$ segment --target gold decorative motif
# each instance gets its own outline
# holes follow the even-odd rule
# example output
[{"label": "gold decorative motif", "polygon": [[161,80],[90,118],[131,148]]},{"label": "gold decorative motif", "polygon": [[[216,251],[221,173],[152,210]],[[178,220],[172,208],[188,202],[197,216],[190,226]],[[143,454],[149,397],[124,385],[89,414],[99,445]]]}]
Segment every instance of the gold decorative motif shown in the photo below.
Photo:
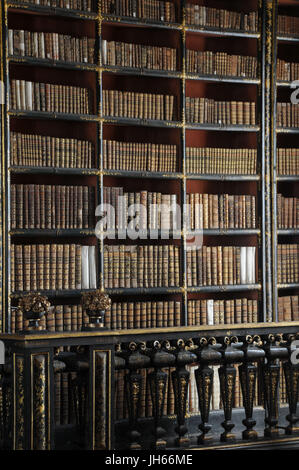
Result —
[{"label": "gold decorative motif", "polygon": [[100,290],[97,290],[93,292],[84,293],[82,296],[82,304],[84,309],[92,312],[109,310],[109,309],[111,305],[111,300],[108,295],[104,294],[104,292]]},{"label": "gold decorative motif", "polygon": [[15,394],[14,401],[15,399],[14,436],[14,450],[25,450],[25,425],[24,421],[25,407],[25,400],[24,377],[24,357],[18,355],[14,357],[14,363],[15,385]]},{"label": "gold decorative motif", "polygon": [[31,357],[32,365],[32,415],[31,446],[31,450],[45,450],[49,449],[49,443],[47,437],[47,433],[49,422],[47,422],[48,411],[48,405],[47,398],[48,394],[47,379],[47,360],[45,355],[38,354]]},{"label": "gold decorative motif", "polygon": [[43,296],[39,293],[29,293],[19,299],[18,307],[18,311],[24,314],[28,312],[41,313],[48,312],[50,305],[51,305],[47,297]]}]

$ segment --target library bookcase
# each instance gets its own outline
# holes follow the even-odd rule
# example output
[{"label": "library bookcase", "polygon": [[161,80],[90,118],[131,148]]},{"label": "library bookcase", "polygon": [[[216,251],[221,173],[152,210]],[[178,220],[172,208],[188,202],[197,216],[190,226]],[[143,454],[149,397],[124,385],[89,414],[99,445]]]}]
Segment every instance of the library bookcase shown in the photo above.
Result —
[{"label": "library bookcase", "polygon": [[[26,327],[26,321],[16,307],[19,297],[30,292],[39,292],[47,296],[52,305],[51,312],[42,321],[49,334],[63,332],[64,338],[89,322],[80,302],[83,293],[100,288],[111,297],[112,307],[105,317],[107,330],[126,330],[126,336],[134,342],[134,332],[177,331],[178,337],[192,327],[200,332],[216,329],[225,332],[237,327],[244,335],[251,328],[295,325],[299,320],[298,298],[299,294],[299,151],[298,147],[299,115],[290,96],[296,97],[296,82],[299,78],[299,4],[292,0],[250,0],[243,2],[232,0],[130,0],[4,0],[1,5],[1,156],[1,332],[14,335]],[[116,209],[119,195],[124,196],[124,204],[140,202],[144,206],[175,202],[183,209],[178,226],[171,227],[169,240],[163,237],[164,215],[150,214],[138,220],[144,235],[134,241],[126,236],[107,237],[94,231],[98,220],[94,210],[102,203],[111,203]],[[55,422],[63,427],[74,420],[74,411],[68,401],[68,389],[73,372],[54,375],[60,405],[56,409]],[[117,371],[116,414],[121,422],[127,418],[124,396],[124,371]],[[191,381],[188,409],[190,414],[197,413],[194,377]],[[164,415],[174,415],[174,399],[169,381],[169,399],[164,408]],[[117,211],[117,229],[130,219],[130,213]],[[143,417],[150,416],[153,409],[145,409],[147,387],[143,394]],[[156,230],[157,239],[149,239],[150,228]],[[188,203],[191,208],[189,219],[183,210]],[[235,399],[235,407],[241,406],[239,390]],[[214,408],[221,406],[217,395]]]}]

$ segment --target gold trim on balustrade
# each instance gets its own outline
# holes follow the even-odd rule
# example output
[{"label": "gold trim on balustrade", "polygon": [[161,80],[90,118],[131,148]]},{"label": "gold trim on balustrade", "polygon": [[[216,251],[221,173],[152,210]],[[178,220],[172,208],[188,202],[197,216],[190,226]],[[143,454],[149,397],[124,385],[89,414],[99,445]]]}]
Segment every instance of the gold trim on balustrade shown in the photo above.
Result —
[{"label": "gold trim on balustrade", "polygon": [[134,335],[160,334],[167,333],[188,333],[200,336],[205,335],[205,332],[213,331],[217,330],[223,332],[223,335],[231,335],[233,330],[244,330],[256,328],[266,328],[277,327],[275,328],[298,327],[298,333],[299,331],[299,322],[270,322],[250,323],[219,325],[206,325],[174,327],[133,329],[114,330],[85,331],[51,332],[47,332],[47,334],[0,334],[0,340],[10,340],[22,342],[40,340],[45,340],[65,338],[78,338],[119,336]]}]

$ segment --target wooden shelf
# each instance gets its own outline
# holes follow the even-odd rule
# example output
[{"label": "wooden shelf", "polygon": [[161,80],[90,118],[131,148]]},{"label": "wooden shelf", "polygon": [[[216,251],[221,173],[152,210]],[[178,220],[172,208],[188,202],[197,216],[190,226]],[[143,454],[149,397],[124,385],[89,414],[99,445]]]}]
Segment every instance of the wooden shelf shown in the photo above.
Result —
[{"label": "wooden shelf", "polygon": [[26,2],[20,2],[9,0],[7,4],[8,9],[15,9],[19,12],[20,11],[24,14],[28,13],[33,12],[40,14],[60,16],[65,17],[78,19],[83,20],[95,20],[98,18],[98,14],[95,12],[86,12],[78,10],[65,9],[57,7],[50,7],[39,5],[30,4]]},{"label": "wooden shelf", "polygon": [[71,121],[95,122],[101,121],[97,115],[87,114],[78,114],[62,113],[56,112],[34,111],[10,110],[9,109],[8,114],[11,117],[19,118],[38,119],[58,120]]},{"label": "wooden shelf", "polygon": [[186,31],[189,32],[210,35],[214,35],[222,37],[227,37],[227,36],[243,38],[253,38],[257,39],[260,37],[260,33],[256,32],[249,32],[240,30],[224,29],[216,28],[202,27],[195,25],[186,25]]},{"label": "wooden shelf", "polygon": [[36,58],[28,56],[8,56],[8,63],[15,63],[35,67],[45,67],[65,69],[69,70],[90,71],[95,72],[99,70],[99,65],[95,64],[76,62],[68,62],[60,60],[45,59],[41,58]]}]

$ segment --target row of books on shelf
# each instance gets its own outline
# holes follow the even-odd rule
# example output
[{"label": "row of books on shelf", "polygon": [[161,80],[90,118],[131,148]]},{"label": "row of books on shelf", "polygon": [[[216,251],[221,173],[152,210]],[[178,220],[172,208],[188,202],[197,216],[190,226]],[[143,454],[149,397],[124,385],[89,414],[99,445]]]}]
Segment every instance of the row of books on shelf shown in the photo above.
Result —
[{"label": "row of books on shelf", "polygon": [[252,56],[245,56],[223,52],[188,50],[186,52],[186,70],[190,73],[214,75],[250,78],[254,79],[257,78],[257,58]]},{"label": "row of books on shelf", "polygon": [[298,106],[294,104],[288,103],[278,102],[277,105],[277,110],[276,121],[277,127],[295,127],[293,128],[299,127],[299,113]]},{"label": "row of books on shelf", "polygon": [[[81,38],[55,33],[34,32],[21,30],[10,30],[8,32],[8,54],[12,57],[28,57],[61,61],[95,64],[95,39],[86,37]],[[153,46],[131,43],[101,40],[102,65],[138,68],[152,70],[177,71],[176,48]],[[239,55],[222,52],[187,50],[186,60],[188,73],[255,78],[257,77],[257,57]],[[279,64],[279,71],[287,71],[286,64]],[[288,64],[291,72],[297,64]]]},{"label": "row of books on shelf", "polygon": [[147,245],[143,246],[129,245],[104,245],[104,288],[125,288],[170,287],[175,287],[180,285],[180,247],[172,245]]},{"label": "row of books on shelf", "polygon": [[94,11],[95,5],[95,0],[17,0],[21,3],[26,3],[34,5],[44,6],[49,7],[67,9],[85,11],[90,12]]},{"label": "row of books on shelf", "polygon": [[128,142],[123,142],[112,140],[103,140],[103,167],[106,169],[114,169],[130,171],[168,172],[175,172],[177,169],[177,145],[163,144]]},{"label": "row of books on shelf", "polygon": [[256,227],[256,200],[255,196],[247,195],[209,194],[189,193],[186,198],[186,202],[188,206],[190,225],[190,229],[213,229],[246,228],[248,229]]},{"label": "row of books on shelf", "polygon": [[102,112],[104,116],[134,118],[139,119],[162,120],[170,121],[175,119],[174,96],[165,94],[143,93],[139,93],[126,91],[110,90],[103,90]]},{"label": "row of books on shelf", "polygon": [[190,25],[213,28],[228,29],[251,32],[256,32],[258,28],[258,12],[254,11],[248,12],[250,13],[232,11],[223,9],[219,9],[191,3],[186,3],[186,23]]},{"label": "row of books on shelf", "polygon": [[277,260],[278,264],[277,273],[277,283],[299,283],[299,245],[295,244],[278,244],[277,249]]},{"label": "row of books on shelf", "polygon": [[39,32],[23,30],[18,30],[8,29],[8,54],[11,56],[30,57],[42,59],[58,60],[68,62],[74,62],[95,64],[95,39],[87,37],[78,37],[62,34],[46,32]]},{"label": "row of books on shelf", "polygon": [[256,247],[250,246],[206,246],[204,245],[200,247],[194,246],[187,246],[187,286],[211,286],[249,284],[255,284],[256,280]]},{"label": "row of books on shelf", "polygon": [[192,97],[186,96],[186,121],[190,123],[201,123],[227,125],[256,125],[256,106],[255,102],[231,101],[217,101],[213,99],[206,98]]},{"label": "row of books on shelf", "polygon": [[295,228],[299,228],[299,199],[295,197],[285,197],[281,194],[277,194],[277,227],[280,229]]},{"label": "row of books on shelf", "polygon": [[176,59],[177,50],[173,48],[146,45],[131,43],[112,41],[108,41],[103,38],[101,42],[102,62],[103,65],[127,67],[142,68],[152,70],[158,70],[177,71],[177,57]]},{"label": "row of books on shelf", "polygon": [[11,184],[11,197],[10,201],[11,207],[11,229],[72,229],[89,228],[94,227],[95,199],[95,188],[91,186],[71,186],[49,185],[25,184]]},{"label": "row of books on shelf", "polygon": [[279,175],[299,175],[299,149],[295,148],[277,148],[277,171]]},{"label": "row of books on shelf", "polygon": [[298,302],[299,298],[296,294],[292,296],[286,296],[278,297],[278,321],[299,321],[299,306]]},{"label": "row of books on shelf", "polygon": [[299,63],[289,62],[283,60],[278,58],[277,61],[277,80],[289,81],[293,81],[298,79],[299,75]]},{"label": "row of books on shelf", "polygon": [[[258,30],[258,11],[242,12],[213,8],[202,5],[186,3],[186,23],[189,25],[212,28],[228,29],[253,33]],[[102,13],[139,19],[144,19],[169,23],[175,22],[177,17],[174,4],[172,2],[153,0],[103,0],[101,3],[101,9]],[[96,11],[96,2],[93,0],[18,0],[22,3],[51,7],[83,11],[88,12]],[[299,19],[296,17],[278,14],[277,34],[298,36],[299,23]]]},{"label": "row of books on shelf", "polygon": [[63,138],[17,132],[10,131],[10,161],[11,165],[16,166],[57,167],[58,168],[92,168],[94,159],[94,145],[90,142],[86,140],[81,140],[73,138]]},{"label": "row of books on shelf", "polygon": [[[179,229],[180,225],[178,222],[177,194],[163,194],[159,192],[153,192],[145,190],[135,193],[126,193],[122,187],[104,187],[104,203],[110,206],[108,209],[107,222],[108,228],[118,228],[123,229],[127,228],[131,220],[135,219],[135,225],[144,230],[149,229]],[[186,198],[186,210],[187,224],[189,229],[201,229],[256,228],[256,196],[246,195],[210,194],[189,193]]]},{"label": "row of books on shelf", "polygon": [[[181,313],[181,302],[177,301],[139,301],[135,302],[113,302],[110,309],[105,313],[104,324],[109,329],[122,329],[145,328],[168,327],[180,326],[182,324]],[[80,331],[82,326],[89,324],[89,318],[81,305],[58,305],[50,307],[49,313],[40,320],[40,326],[49,331]],[[11,318],[11,332],[13,333],[24,329],[28,327],[28,320],[24,319],[22,313],[16,309],[12,309]]]},{"label": "row of books on shelf", "polygon": [[107,14],[143,19],[166,22],[175,22],[176,20],[175,5],[171,2],[155,0],[102,0],[101,7],[102,13]]},{"label": "row of books on shelf", "polygon": [[202,174],[234,174],[255,175],[257,171],[257,149],[241,148],[221,148],[199,147],[186,147],[186,169],[187,173]]},{"label": "row of books on shelf", "polygon": [[[184,325],[182,317],[182,301],[166,300],[150,301],[142,300],[131,302],[112,302],[110,309],[105,312],[104,323],[106,328],[114,330],[130,329],[175,327]],[[230,324],[258,323],[258,301],[254,299],[243,298],[229,299],[188,299],[187,304],[187,326]],[[82,327],[89,324],[89,318],[81,304],[51,306],[48,313],[40,320],[40,327],[49,331],[80,331]],[[299,321],[299,310],[298,295],[278,297],[278,321]],[[14,307],[11,312],[11,334],[29,327],[29,321],[24,318],[22,312]]]},{"label": "row of books on shelf", "polygon": [[107,223],[103,228],[114,229],[112,228],[124,229],[128,228],[130,222],[134,220],[135,227],[142,230],[153,229],[163,229],[167,230],[175,228],[180,230],[180,223],[178,227],[176,215],[177,211],[177,194],[163,194],[159,192],[153,192],[145,190],[138,192],[124,192],[124,187],[103,187],[103,201],[107,205]]},{"label": "row of books on shelf", "polygon": [[298,36],[299,26],[299,18],[297,17],[290,16],[284,15],[278,15],[277,26],[277,33],[282,35],[297,36]]},{"label": "row of books on shelf", "polygon": [[10,108],[14,110],[49,112],[54,112],[76,114],[91,114],[91,93],[89,89],[76,86],[34,82],[22,80],[16,80],[12,79],[10,87]]},{"label": "row of books on shelf", "polygon": [[204,299],[188,300],[187,309],[188,307],[188,326],[207,325],[230,324],[250,323],[254,323],[258,322],[258,302],[259,301],[245,298],[241,298],[237,299],[225,299],[227,300]]},{"label": "row of books on shelf", "polygon": [[[30,166],[68,168],[92,168],[94,160],[94,145],[89,141],[70,138],[63,138],[17,132],[11,131],[10,136],[10,160],[12,166]],[[128,142],[123,142],[112,140],[103,140],[103,168],[128,171],[173,172],[177,171],[177,145],[163,144]],[[257,170],[257,150],[246,148],[222,148],[200,147],[186,147],[186,173],[205,174],[234,174],[255,175]],[[279,175],[299,175],[299,150],[295,148],[277,148],[277,170]]]},{"label": "row of books on shelf", "polygon": [[62,290],[87,289],[97,288],[96,265],[96,246],[86,246],[75,244],[53,244],[35,244],[27,245],[11,244],[10,251],[11,291]]}]

